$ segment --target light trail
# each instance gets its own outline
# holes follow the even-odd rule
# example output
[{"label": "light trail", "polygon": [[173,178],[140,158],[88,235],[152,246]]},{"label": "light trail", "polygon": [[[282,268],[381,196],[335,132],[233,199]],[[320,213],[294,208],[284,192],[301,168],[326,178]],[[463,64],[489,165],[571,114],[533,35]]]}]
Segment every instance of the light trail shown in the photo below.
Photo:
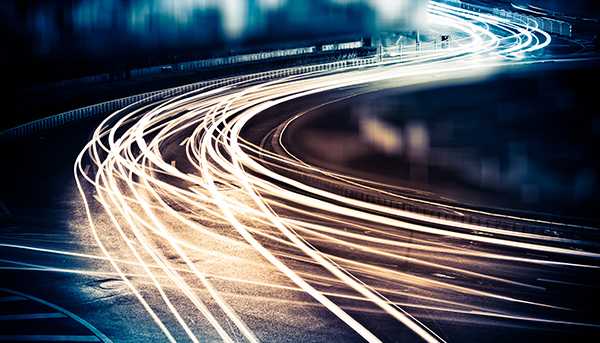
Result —
[{"label": "light trail", "polygon": [[[550,44],[550,35],[535,27],[434,2],[430,3],[429,18],[436,31],[457,30],[457,39],[446,49],[407,47],[403,53],[366,68],[349,67],[337,72],[315,72],[262,82],[247,77],[230,86],[213,86],[148,105],[133,105],[104,119],[76,160],[74,171],[93,235],[104,256],[68,253],[74,257],[106,260],[113,266],[112,274],[123,280],[170,341],[186,339],[196,342],[209,328],[196,328],[194,316],[201,316],[220,340],[257,342],[269,333],[256,333],[244,314],[228,301],[236,293],[224,288],[223,283],[269,289],[271,301],[283,301],[279,292],[306,293],[366,341],[378,342],[382,340],[370,326],[356,318],[346,300],[360,301],[364,311],[384,314],[426,342],[445,341],[409,310],[422,309],[435,312],[595,327],[596,324],[560,319],[572,310],[551,302],[526,299],[524,295],[545,291],[534,279],[522,281],[523,276],[542,267],[549,274],[556,268],[598,269],[599,252],[585,240],[518,232],[506,227],[492,227],[415,213],[371,200],[380,197],[434,207],[440,210],[534,224],[583,229],[574,225],[497,214],[413,198],[394,192],[393,187],[311,166],[289,152],[282,141],[286,126],[301,115],[290,114],[267,131],[276,138],[262,137],[255,141],[249,137],[253,121],[282,104],[341,89],[348,92],[334,101],[386,87],[402,87],[480,75],[510,63],[535,63],[526,58]],[[67,269],[25,264],[19,268],[73,272]],[[532,309],[543,308],[558,319],[529,315]],[[362,201],[339,190],[350,189],[372,197]],[[173,322],[186,333],[184,338],[174,334]],[[185,309],[191,306],[198,312],[192,313]],[[513,295],[508,287],[519,289]],[[20,249],[37,249],[13,245]]]}]

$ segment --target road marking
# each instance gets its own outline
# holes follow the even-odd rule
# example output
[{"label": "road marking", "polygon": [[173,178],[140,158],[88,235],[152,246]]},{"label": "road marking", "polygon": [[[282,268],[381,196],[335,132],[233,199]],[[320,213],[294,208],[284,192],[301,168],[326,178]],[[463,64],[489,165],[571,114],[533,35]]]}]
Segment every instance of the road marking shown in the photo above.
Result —
[{"label": "road marking", "polygon": [[68,318],[65,314],[58,312],[54,312],[52,313],[38,313],[22,314],[4,315],[0,315],[0,321],[13,320],[24,320],[43,319],[64,318]]},{"label": "road marking", "polygon": [[434,273],[433,275],[441,278],[454,279],[455,279],[455,277],[447,275],[440,273]]},{"label": "road marking", "polygon": [[[93,337],[97,340],[82,340],[90,342],[98,341],[106,343],[112,343],[112,341],[105,335],[89,323],[80,317],[73,313],[59,306],[36,297],[31,295],[16,291],[4,288],[0,288],[1,292],[9,293],[26,298],[30,300],[38,302],[52,308],[57,311],[64,313],[65,315],[78,322],[92,332],[96,336],[47,336],[50,337]],[[40,335],[35,336],[0,336],[0,341],[19,341],[16,339],[5,339],[2,337],[40,337]],[[39,339],[42,341],[52,341],[52,339]],[[58,341],[55,338],[54,341]],[[65,341],[70,341],[68,340],[62,340]]]},{"label": "road marking", "polygon": [[5,297],[0,297],[0,303],[6,302],[21,301],[27,300],[26,298],[19,296],[3,296]]},{"label": "road marking", "polygon": [[95,336],[89,335],[0,335],[0,341],[25,341],[64,342],[100,342],[99,338]]}]

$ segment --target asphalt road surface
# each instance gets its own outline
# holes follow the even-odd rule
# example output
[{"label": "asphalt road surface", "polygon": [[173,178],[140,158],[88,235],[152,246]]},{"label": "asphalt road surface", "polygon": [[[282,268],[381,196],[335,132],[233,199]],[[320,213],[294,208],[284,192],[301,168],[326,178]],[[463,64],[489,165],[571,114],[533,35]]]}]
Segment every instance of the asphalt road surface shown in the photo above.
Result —
[{"label": "asphalt road surface", "polygon": [[[442,50],[415,47],[405,55],[383,60],[378,66],[290,77],[266,82],[245,80],[234,86],[216,86],[144,106],[132,106],[99,122],[82,122],[6,148],[3,189],[1,243],[0,341],[193,341],[349,342],[356,341],[566,341],[599,338],[597,281],[600,254],[598,232],[593,223],[467,206],[429,190],[408,188],[331,167],[340,161],[330,152],[327,166],[314,164],[286,129],[313,108],[346,101],[352,97],[395,89],[413,90],[427,84],[443,85],[458,80],[488,77],[509,65],[525,68],[530,64],[557,60],[539,54],[550,42],[542,31],[434,4],[430,11],[440,23],[457,31],[456,45]],[[369,144],[393,148],[395,132],[379,122],[366,122],[366,132],[387,139]],[[347,137],[331,134],[331,147]]]}]

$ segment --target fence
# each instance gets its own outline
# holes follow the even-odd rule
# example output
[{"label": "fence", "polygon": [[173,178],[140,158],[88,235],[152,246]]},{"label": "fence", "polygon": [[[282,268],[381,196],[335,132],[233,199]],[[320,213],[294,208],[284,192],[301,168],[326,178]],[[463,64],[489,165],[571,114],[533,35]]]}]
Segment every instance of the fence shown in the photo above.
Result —
[{"label": "fence", "polygon": [[204,69],[224,66],[241,63],[254,62],[284,57],[297,56],[313,53],[317,50],[315,46],[308,47],[305,47],[279,50],[232,56],[193,61],[166,65],[135,69],[131,71],[131,77],[137,77],[155,74],[165,71],[195,71]]},{"label": "fence", "polygon": [[222,86],[229,85],[244,81],[255,81],[266,80],[312,72],[321,71],[330,71],[347,67],[355,67],[369,65],[377,62],[377,58],[373,57],[367,58],[359,58],[342,61],[288,68],[220,79],[209,80],[163,90],[149,92],[113,100],[65,112],[55,115],[37,120],[0,132],[0,139],[8,139],[28,136],[52,128],[59,127],[68,123],[107,114],[118,110],[134,103],[144,100],[150,102],[183,94],[207,86]]},{"label": "fence", "polygon": [[541,29],[549,33],[570,37],[572,36],[572,25],[568,22],[556,19],[539,16],[526,15],[508,10],[497,8],[492,8],[485,6],[466,2],[459,0],[445,0],[444,2],[448,4],[472,11],[482,13],[491,13],[499,17],[509,19],[512,21],[521,22],[531,26],[537,26]]},{"label": "fence", "polygon": [[165,72],[187,72],[200,71],[206,69],[215,68],[242,63],[246,63],[259,62],[273,59],[298,56],[299,57],[308,55],[322,51],[339,51],[359,48],[364,46],[363,40],[323,45],[329,49],[320,49],[316,46],[282,49],[242,54],[231,56],[211,58],[198,60],[161,65],[134,69],[117,73],[106,73],[88,76],[75,79],[65,80],[54,83],[58,86],[68,86],[88,83],[108,81],[115,78],[132,78],[141,77],[158,74]]},{"label": "fence", "polygon": [[[599,239],[596,231],[581,229],[576,229],[571,225],[566,225],[543,218],[536,218],[538,215],[532,215],[526,220],[504,217],[482,212],[476,208],[470,209],[466,207],[461,210],[448,210],[445,205],[456,206],[455,202],[441,203],[442,206],[426,204],[425,201],[402,199],[383,194],[377,191],[369,190],[350,184],[345,184],[326,176],[288,169],[273,166],[279,173],[308,185],[350,198],[432,218],[446,221],[446,224],[436,224],[442,226],[451,226],[453,231],[458,229],[451,224],[454,222],[491,228],[500,229],[534,235],[559,237],[563,239],[583,240],[592,239]],[[484,210],[485,212],[514,215],[510,210]],[[415,221],[423,223],[423,218]],[[464,229],[467,233],[470,229]]]},{"label": "fence", "polygon": [[512,21],[525,23],[530,26],[537,26],[541,29],[549,33],[570,37],[572,36],[572,25],[567,22],[550,18],[527,15],[501,9],[493,8],[492,13],[496,16],[509,19]]}]

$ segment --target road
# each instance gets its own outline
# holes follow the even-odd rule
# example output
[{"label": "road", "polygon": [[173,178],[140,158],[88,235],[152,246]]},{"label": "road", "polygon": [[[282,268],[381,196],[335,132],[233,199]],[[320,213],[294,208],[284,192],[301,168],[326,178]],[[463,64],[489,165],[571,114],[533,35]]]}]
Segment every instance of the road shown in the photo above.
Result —
[{"label": "road", "polygon": [[[600,327],[595,312],[599,251],[595,227],[492,212],[446,203],[427,195],[402,192],[392,186],[314,166],[288,150],[284,128],[310,108],[366,93],[485,76],[506,65],[540,63],[539,51],[550,43],[549,36],[538,30],[433,3],[430,14],[441,30],[458,31],[455,44],[446,49],[411,48],[403,55],[383,60],[378,66],[314,73],[263,82],[246,80],[232,86],[215,86],[143,106],[131,106],[101,121],[75,160],[73,173],[80,199],[71,193],[58,212],[37,219],[51,228],[23,229],[21,223],[2,232],[2,253],[7,285],[2,287],[25,291],[45,283],[70,285],[65,289],[52,288],[43,294],[82,317],[99,333],[115,341],[276,341],[494,341],[543,339],[562,340],[598,336]],[[31,284],[24,284],[23,274],[31,275]],[[51,163],[53,157],[45,155],[42,161]],[[41,144],[44,155],[53,151]],[[60,138],[61,144],[69,143],[69,137]],[[294,111],[280,111],[289,105]]]}]

